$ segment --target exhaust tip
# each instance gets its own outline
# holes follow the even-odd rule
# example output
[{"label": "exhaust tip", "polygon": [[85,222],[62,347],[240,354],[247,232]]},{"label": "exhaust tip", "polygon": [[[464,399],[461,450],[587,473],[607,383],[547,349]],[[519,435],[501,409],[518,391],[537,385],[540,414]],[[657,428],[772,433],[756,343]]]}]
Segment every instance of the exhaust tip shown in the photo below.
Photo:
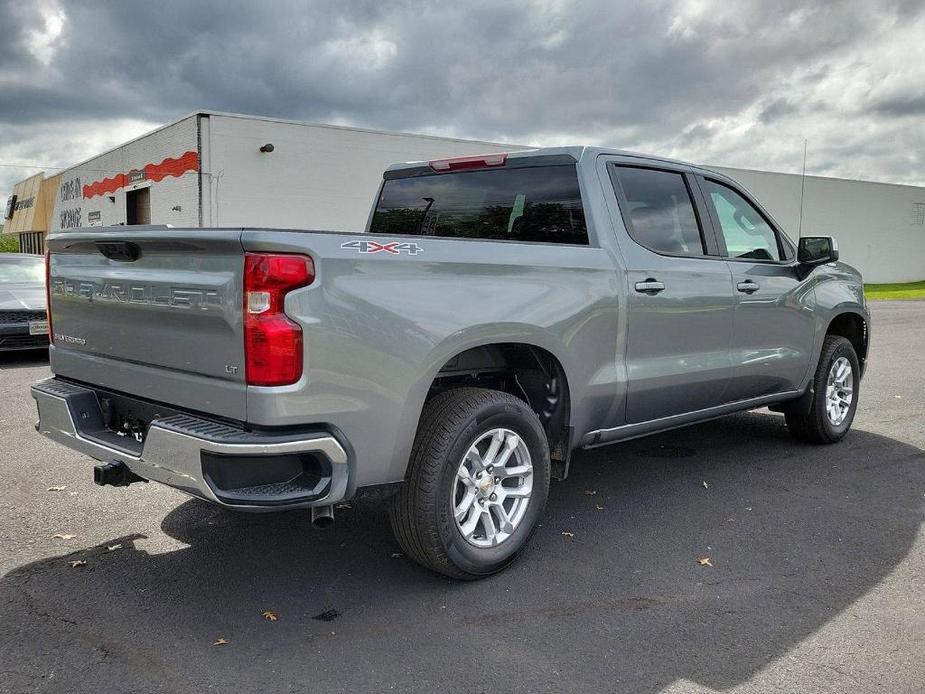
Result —
[{"label": "exhaust tip", "polygon": [[312,507],[311,512],[311,521],[314,528],[319,529],[325,529],[331,527],[334,522],[334,517],[333,506],[327,505],[329,506]]}]

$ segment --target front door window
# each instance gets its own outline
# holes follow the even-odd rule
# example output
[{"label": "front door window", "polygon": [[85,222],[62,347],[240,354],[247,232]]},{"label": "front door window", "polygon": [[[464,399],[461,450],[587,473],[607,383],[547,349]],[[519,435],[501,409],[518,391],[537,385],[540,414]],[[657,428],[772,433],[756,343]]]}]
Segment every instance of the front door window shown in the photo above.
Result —
[{"label": "front door window", "polygon": [[714,206],[729,257],[763,261],[781,261],[781,254],[776,233],[760,213],[744,198],[732,188],[707,179],[703,181],[704,190]]}]

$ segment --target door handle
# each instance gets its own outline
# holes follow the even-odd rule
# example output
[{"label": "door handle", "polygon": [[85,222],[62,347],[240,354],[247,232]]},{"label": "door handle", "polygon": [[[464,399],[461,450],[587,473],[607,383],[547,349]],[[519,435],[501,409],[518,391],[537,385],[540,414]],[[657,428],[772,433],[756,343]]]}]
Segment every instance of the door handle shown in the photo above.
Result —
[{"label": "door handle", "polygon": [[760,289],[760,286],[756,283],[750,280],[745,280],[737,284],[737,290],[744,293],[751,294]]},{"label": "door handle", "polygon": [[647,278],[646,280],[635,283],[635,290],[640,293],[646,293],[644,294],[654,295],[664,290],[665,284],[653,278]]}]

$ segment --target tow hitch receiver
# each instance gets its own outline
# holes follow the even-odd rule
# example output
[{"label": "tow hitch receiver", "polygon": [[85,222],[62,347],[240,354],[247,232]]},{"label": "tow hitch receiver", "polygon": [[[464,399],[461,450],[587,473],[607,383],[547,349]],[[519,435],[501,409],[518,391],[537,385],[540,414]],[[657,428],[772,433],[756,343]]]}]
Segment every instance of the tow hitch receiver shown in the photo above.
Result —
[{"label": "tow hitch receiver", "polygon": [[128,486],[133,483],[140,482],[148,482],[145,479],[135,474],[122,461],[114,460],[107,463],[94,466],[94,484],[101,486],[111,485],[119,487]]}]

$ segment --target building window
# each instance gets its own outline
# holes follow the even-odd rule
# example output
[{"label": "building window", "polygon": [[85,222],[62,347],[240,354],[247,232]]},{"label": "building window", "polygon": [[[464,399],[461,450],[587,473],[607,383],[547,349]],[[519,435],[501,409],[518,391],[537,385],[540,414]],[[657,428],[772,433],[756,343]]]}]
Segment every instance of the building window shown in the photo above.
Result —
[{"label": "building window", "polygon": [[44,254],[44,232],[27,232],[19,235],[20,253]]},{"label": "building window", "polygon": [[925,203],[912,203],[912,225],[925,225]]}]

